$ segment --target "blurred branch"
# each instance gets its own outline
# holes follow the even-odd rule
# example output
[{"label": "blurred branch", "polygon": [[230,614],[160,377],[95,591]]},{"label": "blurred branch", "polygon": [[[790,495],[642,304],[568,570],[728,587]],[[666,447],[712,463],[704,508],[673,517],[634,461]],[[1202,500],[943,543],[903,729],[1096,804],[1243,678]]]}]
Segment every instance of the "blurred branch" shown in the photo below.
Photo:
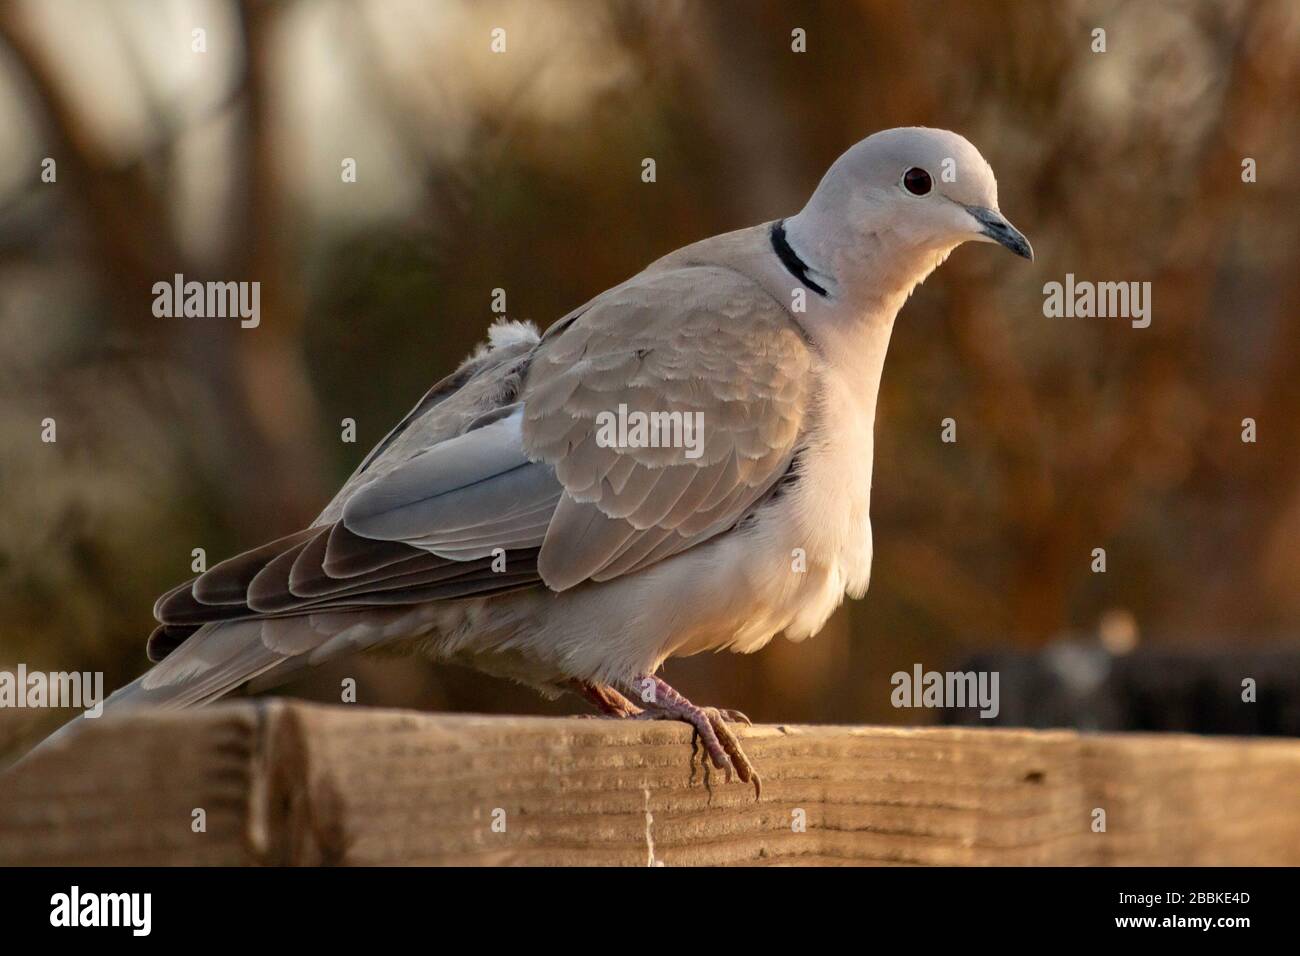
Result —
[{"label": "blurred branch", "polygon": [[[60,168],[60,183],[67,184],[87,218],[103,288],[118,326],[159,353],[159,359],[183,366],[204,383],[223,422],[222,440],[230,449],[219,481],[228,522],[259,534],[288,522],[306,522],[323,502],[320,492],[322,470],[314,399],[298,349],[302,311],[290,265],[277,246],[285,235],[266,90],[272,63],[266,34],[277,6],[248,0],[240,4],[248,69],[237,93],[245,118],[241,175],[233,177],[239,219],[232,224],[231,261],[217,269],[263,283],[262,310],[267,320],[256,332],[235,332],[202,322],[158,323],[146,306],[153,283],[179,273],[193,275],[199,268],[186,257],[171,222],[168,198],[146,178],[146,156],[116,167],[93,139],[79,106],[16,4],[0,4],[0,42],[11,51],[33,94],[31,100]],[[172,122],[150,136],[149,156],[166,156],[183,128]],[[167,119],[155,109],[154,119]]]},{"label": "blurred branch", "polygon": [[90,134],[68,89],[60,82],[49,56],[34,36],[18,4],[0,3],[0,43],[8,48],[27,81],[40,125],[46,131],[54,157],[62,166],[62,179],[77,195],[86,211],[96,249],[96,260],[107,277],[119,319],[143,331],[149,327],[136,304],[155,279],[181,269],[176,240],[164,207],[146,184],[141,166],[114,167]]}]

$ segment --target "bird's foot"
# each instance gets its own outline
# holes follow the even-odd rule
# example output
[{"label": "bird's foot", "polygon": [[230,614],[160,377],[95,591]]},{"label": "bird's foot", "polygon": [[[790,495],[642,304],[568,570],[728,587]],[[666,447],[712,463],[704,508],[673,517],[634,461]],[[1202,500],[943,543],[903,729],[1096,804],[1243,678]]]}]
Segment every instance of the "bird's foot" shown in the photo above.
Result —
[{"label": "bird's foot", "polygon": [[658,719],[684,721],[692,726],[714,766],[730,775],[733,769],[741,780],[754,786],[756,798],[761,798],[761,778],[744,753],[737,738],[728,725],[728,721],[753,725],[747,716],[738,711],[696,706],[661,679],[653,676],[644,676],[633,682],[653,691],[650,695],[642,694],[641,699],[645,706],[644,712],[635,715],[635,719]]},{"label": "bird's foot", "polygon": [[590,702],[600,713],[596,715],[578,715],[583,717],[626,718],[636,717],[643,711],[611,686],[573,679],[569,683],[569,688]]}]

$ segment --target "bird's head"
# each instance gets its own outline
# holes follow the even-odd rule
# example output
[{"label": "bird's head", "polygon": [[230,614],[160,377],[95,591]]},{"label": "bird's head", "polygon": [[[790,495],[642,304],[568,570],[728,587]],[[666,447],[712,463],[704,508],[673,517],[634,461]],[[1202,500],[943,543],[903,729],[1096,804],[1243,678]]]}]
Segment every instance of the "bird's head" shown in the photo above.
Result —
[{"label": "bird's head", "polygon": [[814,263],[820,260],[840,280],[851,279],[856,267],[878,268],[888,262],[901,273],[909,273],[912,260],[927,272],[958,245],[971,240],[997,243],[1028,260],[1034,257],[1029,241],[999,211],[996,179],[988,163],[965,137],[945,130],[915,127],[885,130],[860,141],[839,157],[826,173],[804,210],[789,221]]}]

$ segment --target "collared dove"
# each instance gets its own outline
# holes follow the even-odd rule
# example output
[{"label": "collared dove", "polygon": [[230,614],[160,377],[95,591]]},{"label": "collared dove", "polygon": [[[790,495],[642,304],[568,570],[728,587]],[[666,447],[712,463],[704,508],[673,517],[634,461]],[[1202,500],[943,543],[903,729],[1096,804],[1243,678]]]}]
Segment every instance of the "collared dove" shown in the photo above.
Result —
[{"label": "collared dove", "polygon": [[895,315],[913,289],[964,240],[994,241],[1029,259],[1030,243],[999,213],[994,173],[968,140],[943,130],[911,128],[882,131],[854,145],[832,165],[803,209],[792,217],[709,238],[672,253],[560,319],[540,337],[531,325],[505,321],[489,329],[489,342],[429,392],[366,458],[311,527],[224,561],[158,599],[148,653],[156,665],[106,703],[176,707],[206,703],[250,682],[260,688],[339,655],[379,647],[411,649],[538,687],[543,693],[576,692],[609,717],[679,719],[692,725],[713,764],[760,788],[759,778],[727,723],[745,716],[693,704],[655,675],[666,658],[712,650],[758,651],[780,632],[796,642],[815,634],[845,597],[866,592],[872,552],[869,512],[876,396]]}]

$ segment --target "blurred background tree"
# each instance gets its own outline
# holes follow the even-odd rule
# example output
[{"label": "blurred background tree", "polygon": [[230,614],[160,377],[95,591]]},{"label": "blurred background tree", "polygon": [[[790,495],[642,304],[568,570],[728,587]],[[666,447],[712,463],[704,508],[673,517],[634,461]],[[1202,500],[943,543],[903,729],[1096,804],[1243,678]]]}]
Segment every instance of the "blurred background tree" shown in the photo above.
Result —
[{"label": "blurred background tree", "polygon": [[[965,248],[916,293],[896,327],[881,397],[873,510],[876,552],[872,589],[805,645],[777,641],[759,655],[670,661],[666,674],[688,694],[742,708],[758,720],[905,722],[933,716],[889,708],[889,674],[918,662],[941,668],[979,647],[1038,647],[1071,632],[1093,640],[1103,619],[1129,644],[1260,646],[1294,634],[1300,618],[1300,182],[1300,122],[1300,6],[1292,2],[752,2],[428,2],[316,0],[0,0],[0,605],[0,666],[103,670],[114,685],[142,671],[153,597],[187,575],[195,546],[213,561],[309,522],[372,443],[484,336],[494,289],[506,290],[508,315],[544,325],[663,254],[698,238],[796,212],[832,159],[870,131],[901,125],[946,126],[973,140],[1000,175],[1002,208],[1035,242],[1035,265]],[[466,672],[407,661],[364,660],[309,680],[297,692],[336,700],[340,673],[358,677],[363,702],[491,711],[565,712],[575,708]],[[262,324],[153,317],[151,286],[179,272],[187,278],[260,281]],[[1043,317],[1043,283],[1079,279],[1153,282],[1153,323]],[[0,740],[32,734],[52,716],[0,712]],[[357,420],[357,444],[340,442],[341,419]],[[58,443],[40,442],[45,417],[58,421]],[[1241,442],[1244,417],[1258,421],[1258,443]],[[940,442],[942,419],[957,421],[957,443]],[[1107,574],[1089,570],[1096,547],[1107,549]],[[56,160],[56,182],[41,182],[43,159]],[[653,185],[639,175],[645,157],[658,165]],[[792,50],[792,30],[806,31],[806,53]],[[340,176],[343,160],[356,160],[356,183]],[[493,29],[504,29],[505,52],[492,52]],[[1248,156],[1259,181],[1242,182]]]}]

